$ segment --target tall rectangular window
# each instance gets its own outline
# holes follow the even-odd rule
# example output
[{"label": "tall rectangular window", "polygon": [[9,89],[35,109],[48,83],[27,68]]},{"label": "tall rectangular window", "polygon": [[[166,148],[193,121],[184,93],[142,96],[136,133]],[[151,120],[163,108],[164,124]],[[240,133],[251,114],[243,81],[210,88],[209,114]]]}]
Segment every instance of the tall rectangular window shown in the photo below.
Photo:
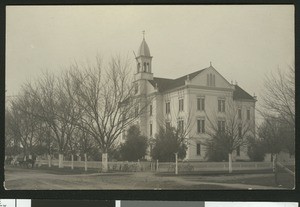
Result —
[{"label": "tall rectangular window", "polygon": [[247,120],[250,120],[250,109],[247,109]]},{"label": "tall rectangular window", "polygon": [[179,111],[183,111],[184,109],[184,100],[183,99],[179,99]]},{"label": "tall rectangular window", "polygon": [[199,143],[197,143],[197,145],[196,149],[197,147],[196,151],[197,155],[201,155],[201,144]]},{"label": "tall rectangular window", "polygon": [[198,97],[197,100],[197,110],[200,111],[204,111],[205,109],[205,101],[204,97]]},{"label": "tall rectangular window", "polygon": [[152,103],[149,107],[149,111],[151,117],[152,115]]},{"label": "tall rectangular window", "polygon": [[171,128],[171,124],[170,121],[167,121],[166,124],[166,129],[170,129]]},{"label": "tall rectangular window", "polygon": [[225,112],[225,100],[219,99],[218,102],[218,112]]},{"label": "tall rectangular window", "polygon": [[184,128],[184,121],[182,120],[178,120],[178,130],[179,132],[183,132]]},{"label": "tall rectangular window", "polygon": [[238,118],[241,119],[242,117],[241,109],[238,109]]},{"label": "tall rectangular window", "polygon": [[236,151],[237,156],[240,156],[240,146],[237,146]]},{"label": "tall rectangular window", "polygon": [[170,112],[170,102],[167,102],[166,105],[166,114],[169,114]]},{"label": "tall rectangular window", "polygon": [[225,121],[221,120],[219,120],[218,123],[218,131],[221,132],[225,132]]},{"label": "tall rectangular window", "polygon": [[205,133],[205,120],[203,119],[198,119],[197,122],[197,132],[200,133]]},{"label": "tall rectangular window", "polygon": [[149,128],[150,132],[150,136],[152,136],[153,130],[152,123],[150,123],[150,130]]},{"label": "tall rectangular window", "polygon": [[208,73],[207,76],[207,86],[210,86],[209,75]]},{"label": "tall rectangular window", "polygon": [[239,126],[238,129],[238,134],[239,138],[242,138],[242,126]]}]

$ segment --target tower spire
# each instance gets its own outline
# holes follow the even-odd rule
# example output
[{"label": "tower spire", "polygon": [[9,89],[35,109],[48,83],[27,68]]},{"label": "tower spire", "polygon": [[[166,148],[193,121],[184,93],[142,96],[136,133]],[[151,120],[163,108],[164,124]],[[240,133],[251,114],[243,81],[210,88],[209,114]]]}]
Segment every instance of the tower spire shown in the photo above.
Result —
[{"label": "tower spire", "polygon": [[143,39],[145,39],[145,30],[142,31],[143,35]]}]

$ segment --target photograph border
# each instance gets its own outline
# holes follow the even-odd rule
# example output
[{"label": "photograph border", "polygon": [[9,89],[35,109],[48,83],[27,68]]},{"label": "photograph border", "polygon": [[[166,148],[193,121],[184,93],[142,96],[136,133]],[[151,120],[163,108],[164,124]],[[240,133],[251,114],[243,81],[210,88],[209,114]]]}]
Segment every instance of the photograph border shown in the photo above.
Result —
[{"label": "photograph border", "polygon": [[[161,190],[73,190],[6,190],[1,185],[0,198],[45,199],[73,199],[80,200],[84,199],[95,200],[150,200],[197,201],[265,201],[296,202],[300,202],[299,178],[298,165],[296,161],[296,186],[295,190]],[[1,160],[0,164],[1,168],[0,179],[1,183],[4,183],[4,133],[5,125],[4,121],[5,111],[5,7],[13,5],[27,6],[42,5],[157,5],[155,4],[164,5],[216,5],[229,5],[276,4],[295,4],[295,68],[299,65],[299,43],[298,38],[299,28],[299,2],[278,0],[264,0],[263,2],[258,0],[251,1],[247,0],[213,1],[211,0],[197,1],[190,0],[186,1],[168,1],[164,0],[160,1],[155,0],[137,1],[116,1],[112,2],[108,0],[101,1],[91,0],[67,1],[52,0],[52,1],[31,0],[26,2],[21,0],[12,0],[10,1],[2,1],[0,10],[1,44],[0,61],[1,67],[0,71],[1,85],[1,106],[0,121],[2,130],[0,130],[1,134],[0,144]],[[298,91],[299,85],[299,73],[295,69],[296,76],[296,100],[300,99]],[[296,149],[300,149],[298,137],[299,137],[299,131],[296,127]],[[296,150],[296,160],[300,160],[298,150]],[[299,108],[296,102],[296,114],[299,114]],[[299,116],[296,116],[296,126],[299,121]]]}]

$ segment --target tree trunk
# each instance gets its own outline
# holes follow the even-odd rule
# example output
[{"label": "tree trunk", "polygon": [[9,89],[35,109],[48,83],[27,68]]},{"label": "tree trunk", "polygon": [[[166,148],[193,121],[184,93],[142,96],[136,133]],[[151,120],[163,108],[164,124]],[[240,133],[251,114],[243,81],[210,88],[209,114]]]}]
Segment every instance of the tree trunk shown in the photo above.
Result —
[{"label": "tree trunk", "polygon": [[73,171],[74,167],[74,156],[75,155],[71,154],[71,168]]},{"label": "tree trunk", "polygon": [[229,173],[232,173],[233,169],[232,168],[232,153],[229,153],[228,155],[229,169]]},{"label": "tree trunk", "polygon": [[87,171],[87,155],[88,154],[84,153],[85,163],[84,167],[85,165],[85,171]]},{"label": "tree trunk", "polygon": [[61,168],[65,167],[63,165],[63,154],[59,154],[59,166],[57,167]]},{"label": "tree trunk", "polygon": [[102,153],[102,172],[107,172],[108,170],[108,154],[106,153]]},{"label": "tree trunk", "polygon": [[51,156],[52,155],[48,154],[48,167],[50,168],[52,164],[51,161]]}]

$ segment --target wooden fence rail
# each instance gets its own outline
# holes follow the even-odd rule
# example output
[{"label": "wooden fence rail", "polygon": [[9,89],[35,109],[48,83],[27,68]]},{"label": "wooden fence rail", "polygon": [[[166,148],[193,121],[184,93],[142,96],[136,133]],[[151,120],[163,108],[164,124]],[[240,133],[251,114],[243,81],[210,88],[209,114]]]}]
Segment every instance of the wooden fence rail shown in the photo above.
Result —
[{"label": "wooden fence rail", "polygon": [[[109,169],[113,171],[147,171],[168,172],[174,172],[175,168],[175,163],[173,162],[148,162],[108,162]],[[228,168],[228,162],[178,162],[179,172],[190,171],[226,171]],[[272,169],[272,162],[233,162],[232,166],[234,170],[240,170],[238,171],[249,170],[265,170]],[[101,161],[87,161],[87,169],[101,169]],[[82,161],[74,161],[72,165],[76,168],[84,168],[86,162]],[[35,165],[40,166],[44,165],[48,166],[48,160],[37,160]],[[58,166],[58,160],[51,160],[51,166]],[[71,161],[64,161],[64,167],[71,167]]]}]

